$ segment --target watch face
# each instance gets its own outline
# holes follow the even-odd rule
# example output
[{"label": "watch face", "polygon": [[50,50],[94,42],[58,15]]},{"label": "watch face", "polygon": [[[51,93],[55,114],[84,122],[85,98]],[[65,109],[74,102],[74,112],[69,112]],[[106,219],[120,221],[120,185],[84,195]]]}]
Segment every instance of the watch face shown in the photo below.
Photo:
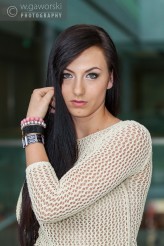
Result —
[{"label": "watch face", "polygon": [[37,135],[29,135],[28,137],[27,135],[28,143],[29,144],[37,142]]}]

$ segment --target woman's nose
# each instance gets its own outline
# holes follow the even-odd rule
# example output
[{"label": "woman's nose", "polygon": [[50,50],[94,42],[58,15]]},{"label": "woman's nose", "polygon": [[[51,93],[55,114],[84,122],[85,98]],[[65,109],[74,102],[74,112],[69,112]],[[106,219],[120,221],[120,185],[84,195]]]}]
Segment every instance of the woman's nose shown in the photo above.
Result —
[{"label": "woman's nose", "polygon": [[76,79],[74,83],[73,92],[76,96],[80,96],[84,94],[85,90],[83,82],[81,79]]}]

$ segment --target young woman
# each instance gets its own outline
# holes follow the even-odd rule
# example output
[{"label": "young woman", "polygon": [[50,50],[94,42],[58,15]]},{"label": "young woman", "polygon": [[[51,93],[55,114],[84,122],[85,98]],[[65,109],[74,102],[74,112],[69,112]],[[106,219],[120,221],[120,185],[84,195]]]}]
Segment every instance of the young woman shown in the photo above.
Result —
[{"label": "young woman", "polygon": [[134,121],[127,120],[123,121],[117,118],[119,93],[118,88],[117,53],[114,45],[110,37],[102,28],[91,25],[76,25],[67,29],[58,37],[50,54],[46,87],[34,90],[30,101],[26,119],[21,122],[27,165],[26,172],[26,180],[19,197],[17,208],[17,218],[19,223],[20,241],[21,245],[29,246],[33,245],[42,246],[136,246],[137,235],[141,221],[145,202],[151,179],[152,165],[152,147],[150,134],[144,126]]}]

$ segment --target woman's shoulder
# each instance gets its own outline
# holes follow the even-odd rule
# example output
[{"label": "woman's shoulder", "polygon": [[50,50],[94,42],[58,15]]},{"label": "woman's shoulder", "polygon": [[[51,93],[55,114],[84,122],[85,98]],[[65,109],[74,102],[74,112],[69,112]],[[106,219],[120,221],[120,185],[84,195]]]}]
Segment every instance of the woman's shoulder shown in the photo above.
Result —
[{"label": "woman's shoulder", "polygon": [[123,141],[135,142],[133,143],[140,142],[145,143],[145,145],[152,145],[152,142],[150,133],[148,129],[142,124],[134,120],[121,120],[121,121],[113,125],[111,128],[109,127],[106,133],[108,136],[108,134],[111,135],[112,134],[120,143],[121,139]]},{"label": "woman's shoulder", "polygon": [[85,137],[81,139],[78,139],[78,143],[81,144],[88,146],[86,145],[96,145],[99,143],[102,145],[106,144],[106,141],[110,143],[112,143],[116,141],[118,142],[118,145],[124,141],[129,142],[144,140],[145,138],[145,142],[149,142],[151,145],[151,138],[150,134],[148,130],[145,126],[138,122],[133,120],[120,120],[119,122],[115,123],[104,129],[96,132]]},{"label": "woman's shoulder", "polygon": [[[119,122],[114,124],[114,125],[111,126],[111,128],[125,131],[140,132],[138,131],[146,132],[144,133],[150,135],[150,133],[148,129],[142,124],[134,120],[120,120]],[[109,129],[110,131],[110,126]]]}]

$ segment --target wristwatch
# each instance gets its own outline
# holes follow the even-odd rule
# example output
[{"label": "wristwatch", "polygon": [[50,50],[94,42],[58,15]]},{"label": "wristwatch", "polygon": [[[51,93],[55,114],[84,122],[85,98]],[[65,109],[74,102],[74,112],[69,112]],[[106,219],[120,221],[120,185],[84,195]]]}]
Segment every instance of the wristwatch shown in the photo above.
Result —
[{"label": "wristwatch", "polygon": [[44,136],[40,134],[28,134],[30,135],[23,136],[22,140],[23,148],[24,148],[30,144],[37,143],[43,143],[44,145]]}]

